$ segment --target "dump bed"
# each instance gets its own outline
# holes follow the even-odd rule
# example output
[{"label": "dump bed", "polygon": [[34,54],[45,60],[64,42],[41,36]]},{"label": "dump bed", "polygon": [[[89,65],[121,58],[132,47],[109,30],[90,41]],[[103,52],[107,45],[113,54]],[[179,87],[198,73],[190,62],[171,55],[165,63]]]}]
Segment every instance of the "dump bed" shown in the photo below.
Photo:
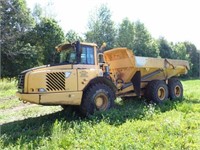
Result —
[{"label": "dump bed", "polygon": [[123,82],[127,83],[131,81],[132,78],[137,71],[140,71],[141,75],[141,80],[144,81],[149,81],[157,79],[162,80],[170,78],[174,76],[178,76],[182,74],[186,74],[189,68],[189,64],[188,61],[182,60],[176,60],[164,58],[158,58],[144,57],[134,56],[133,51],[126,48],[115,48],[104,52],[104,61],[110,65],[111,76],[114,80],[118,80],[119,79]]}]

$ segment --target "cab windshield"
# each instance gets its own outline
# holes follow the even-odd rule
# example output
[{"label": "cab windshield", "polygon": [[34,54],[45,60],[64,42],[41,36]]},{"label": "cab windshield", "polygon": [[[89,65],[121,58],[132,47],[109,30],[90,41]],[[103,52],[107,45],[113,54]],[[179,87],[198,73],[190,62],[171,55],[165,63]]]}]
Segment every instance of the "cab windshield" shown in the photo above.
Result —
[{"label": "cab windshield", "polygon": [[71,47],[71,48],[64,50],[63,49],[60,53],[60,63],[67,63],[72,64],[77,63],[76,54],[75,50]]},{"label": "cab windshield", "polygon": [[79,45],[81,46],[77,49],[75,46],[67,47],[67,48],[62,50],[59,55],[60,56],[60,60],[59,63],[66,64],[64,63],[69,64],[84,64],[93,65],[95,64],[94,55],[94,47],[86,45]]}]

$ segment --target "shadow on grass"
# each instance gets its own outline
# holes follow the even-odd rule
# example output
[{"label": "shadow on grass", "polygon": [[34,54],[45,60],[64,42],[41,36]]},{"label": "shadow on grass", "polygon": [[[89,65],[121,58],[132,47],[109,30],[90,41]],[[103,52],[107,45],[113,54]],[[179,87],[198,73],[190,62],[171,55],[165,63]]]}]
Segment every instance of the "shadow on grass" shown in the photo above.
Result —
[{"label": "shadow on grass", "polygon": [[143,99],[132,98],[132,99],[125,100],[121,101],[121,103],[116,105],[116,107],[106,112],[100,113],[102,112],[97,112],[93,115],[89,117],[92,120],[97,120],[101,121],[104,120],[108,123],[112,125],[120,125],[124,123],[128,120],[142,120],[151,119],[154,114],[163,113],[171,110],[176,109],[178,103],[182,102],[182,100],[178,100],[172,101],[169,100],[164,102],[161,104],[148,103]]},{"label": "shadow on grass", "polygon": [[[81,118],[75,115],[72,116],[66,115],[65,111],[61,111],[54,113],[38,117],[33,118],[29,118],[24,120],[12,122],[1,125],[1,142],[5,148],[10,145],[23,145],[31,142],[35,146],[37,147],[42,139],[45,138],[50,139],[52,133],[52,129],[56,120],[58,121],[62,121],[69,124],[73,122],[80,125],[82,121],[88,122],[92,125],[98,124],[99,122],[104,121],[109,124],[116,126],[120,125],[124,123],[128,120],[137,120],[150,119],[152,111],[149,115],[149,111],[152,107],[154,111],[153,113],[160,113],[168,111],[172,109],[176,108],[176,102],[167,102],[162,105],[156,105],[148,104],[142,99],[134,99],[126,100],[116,103],[116,107],[106,112],[101,113],[97,112],[93,115],[86,118]],[[18,142],[20,138],[20,143]],[[67,125],[66,128],[67,131]]]},{"label": "shadow on grass", "polygon": [[56,120],[59,121],[65,121],[69,122],[74,121],[79,119],[76,117],[69,117],[71,116],[66,117],[66,114],[63,112],[65,111],[59,111],[54,113],[38,117],[35,117],[22,120],[18,121],[10,122],[11,123],[6,123],[0,126],[1,132],[0,134],[1,136],[3,147],[6,147],[11,144],[16,145],[19,141],[20,138],[20,145],[22,145],[26,143],[35,142],[36,145],[40,143],[39,139],[42,140],[42,138],[46,138],[50,137],[52,130],[54,124]]}]

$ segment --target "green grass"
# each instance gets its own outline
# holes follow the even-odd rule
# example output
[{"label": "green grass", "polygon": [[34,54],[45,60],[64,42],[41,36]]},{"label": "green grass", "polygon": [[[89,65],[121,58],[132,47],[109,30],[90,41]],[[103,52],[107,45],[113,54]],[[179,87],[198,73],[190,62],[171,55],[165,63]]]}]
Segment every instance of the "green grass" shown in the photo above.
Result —
[{"label": "green grass", "polygon": [[16,99],[12,99],[8,98],[10,99],[2,100],[0,102],[0,110],[6,109],[18,106],[20,103],[21,105],[21,102],[15,98]]},{"label": "green grass", "polygon": [[[194,149],[198,150],[200,146],[200,80],[189,80],[182,82],[184,87],[184,99],[171,102],[169,101],[161,105],[146,104],[144,100],[136,99],[132,99],[121,101],[119,98],[116,102],[116,107],[104,113],[96,113],[88,118],[80,118],[73,114],[68,114],[62,110],[59,106],[55,107],[24,104],[19,103],[15,98],[0,102],[0,105],[4,105],[4,107],[0,107],[1,136],[0,139],[0,149],[60,149],[143,149],[149,150],[150,149],[171,149],[175,150],[184,149]],[[11,95],[4,94],[5,98]],[[10,107],[5,106],[11,103]],[[14,87],[11,93],[15,91]]]},{"label": "green grass", "polygon": [[17,83],[18,82],[14,79],[9,79],[11,80],[5,79],[0,79],[0,99],[2,99],[2,98],[11,96],[15,95]]}]

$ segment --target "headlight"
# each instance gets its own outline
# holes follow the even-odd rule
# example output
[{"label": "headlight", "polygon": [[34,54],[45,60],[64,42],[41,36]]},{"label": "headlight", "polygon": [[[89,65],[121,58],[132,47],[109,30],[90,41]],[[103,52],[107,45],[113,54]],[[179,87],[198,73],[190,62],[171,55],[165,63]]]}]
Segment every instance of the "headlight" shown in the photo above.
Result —
[{"label": "headlight", "polygon": [[65,78],[68,78],[70,76],[71,72],[65,72]]},{"label": "headlight", "polygon": [[39,92],[44,93],[42,92],[46,92],[47,91],[43,88],[39,88],[38,91]]}]

